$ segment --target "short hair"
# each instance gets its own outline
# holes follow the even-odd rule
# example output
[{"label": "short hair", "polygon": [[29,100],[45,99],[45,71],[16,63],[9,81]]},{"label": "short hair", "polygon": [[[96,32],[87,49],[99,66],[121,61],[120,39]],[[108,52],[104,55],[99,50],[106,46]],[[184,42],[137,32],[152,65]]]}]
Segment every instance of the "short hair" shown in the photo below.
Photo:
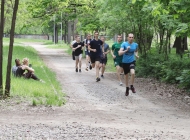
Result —
[{"label": "short hair", "polygon": [[102,36],[100,37],[105,39],[105,36]]},{"label": "short hair", "polygon": [[100,34],[99,33],[98,31],[95,31],[94,34],[96,33]]},{"label": "short hair", "polygon": [[123,37],[121,36],[123,35],[119,34],[116,36],[120,36]]},{"label": "short hair", "polygon": [[75,38],[79,37],[79,35],[75,35]]},{"label": "short hair", "polygon": [[128,36],[131,35],[133,35],[134,38],[134,34],[133,33],[129,33]]}]

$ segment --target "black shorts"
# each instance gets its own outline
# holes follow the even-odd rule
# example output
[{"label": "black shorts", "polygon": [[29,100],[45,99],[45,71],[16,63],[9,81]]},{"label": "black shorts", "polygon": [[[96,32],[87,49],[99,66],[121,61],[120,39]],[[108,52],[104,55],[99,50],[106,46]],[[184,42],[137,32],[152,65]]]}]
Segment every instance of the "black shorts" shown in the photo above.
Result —
[{"label": "black shorts", "polygon": [[100,61],[101,64],[105,64],[106,66],[107,62],[107,57],[103,58],[101,58]]},{"label": "black shorts", "polygon": [[135,61],[134,61],[130,63],[125,63],[121,64],[123,65],[124,74],[126,75],[126,74],[130,73],[130,72],[131,69],[135,69]]},{"label": "black shorts", "polygon": [[100,61],[101,60],[100,56],[90,56],[91,62],[91,63],[95,63],[95,61]]},{"label": "black shorts", "polygon": [[88,55],[89,57],[90,53],[89,51],[85,51],[85,55]]}]

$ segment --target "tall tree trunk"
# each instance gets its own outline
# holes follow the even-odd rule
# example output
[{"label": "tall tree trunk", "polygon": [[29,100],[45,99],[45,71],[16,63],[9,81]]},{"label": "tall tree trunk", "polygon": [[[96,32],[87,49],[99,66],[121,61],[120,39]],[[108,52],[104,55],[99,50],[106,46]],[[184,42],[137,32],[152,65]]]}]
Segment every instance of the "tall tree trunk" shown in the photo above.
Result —
[{"label": "tall tree trunk", "polygon": [[1,12],[0,27],[0,96],[4,95],[3,94],[3,41],[4,27],[4,12],[5,0],[1,0]]},{"label": "tall tree trunk", "polygon": [[6,81],[5,90],[5,94],[6,96],[10,96],[10,91],[11,75],[11,69],[12,55],[13,51],[14,37],[15,28],[16,20],[17,12],[18,10],[19,0],[15,0],[14,8],[13,11],[12,22],[11,26],[10,39],[9,47],[8,60],[7,68]]}]

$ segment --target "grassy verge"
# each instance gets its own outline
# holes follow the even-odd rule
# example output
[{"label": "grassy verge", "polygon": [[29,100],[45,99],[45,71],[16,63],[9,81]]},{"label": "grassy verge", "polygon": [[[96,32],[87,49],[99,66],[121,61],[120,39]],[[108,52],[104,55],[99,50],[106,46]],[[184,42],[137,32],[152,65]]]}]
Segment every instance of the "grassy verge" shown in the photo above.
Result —
[{"label": "grassy verge", "polygon": [[[25,57],[29,58],[29,60],[35,70],[35,74],[41,79],[45,81],[45,83],[40,82],[32,79],[27,80],[22,78],[16,78],[12,75],[11,84],[11,96],[19,96],[24,97],[32,102],[30,104],[37,105],[41,104],[46,105],[51,105],[60,106],[65,103],[64,96],[64,95],[61,90],[61,87],[59,83],[56,79],[56,77],[55,73],[48,69],[43,62],[39,57],[37,53],[34,49],[30,47],[14,46],[13,57],[12,65],[13,63],[14,65],[14,60],[15,58],[19,58],[21,60]],[[3,61],[4,59],[3,66],[4,70],[3,70],[5,73],[6,69],[7,61],[8,47],[4,45],[4,56]],[[6,74],[4,73],[4,82],[5,80],[5,76]]]}]

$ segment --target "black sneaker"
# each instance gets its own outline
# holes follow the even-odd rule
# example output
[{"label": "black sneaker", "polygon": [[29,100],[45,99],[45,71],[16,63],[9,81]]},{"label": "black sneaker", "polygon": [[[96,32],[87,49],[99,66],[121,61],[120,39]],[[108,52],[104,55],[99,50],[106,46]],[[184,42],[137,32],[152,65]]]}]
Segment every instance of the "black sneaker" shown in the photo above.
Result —
[{"label": "black sneaker", "polygon": [[126,88],[125,96],[128,96],[129,94],[129,87]]},{"label": "black sneaker", "polygon": [[76,68],[76,72],[78,72],[78,68]]},{"label": "black sneaker", "polygon": [[99,82],[100,80],[100,78],[98,76],[96,79],[96,82]]},{"label": "black sneaker", "polygon": [[104,78],[103,74],[102,76],[101,74],[101,78]]},{"label": "black sneaker", "polygon": [[92,67],[92,66],[90,65],[89,67],[91,71]]},{"label": "black sneaker", "polygon": [[81,72],[81,69],[79,69],[79,72]]},{"label": "black sneaker", "polygon": [[134,93],[136,93],[136,92],[134,87],[131,87],[131,91]]}]

